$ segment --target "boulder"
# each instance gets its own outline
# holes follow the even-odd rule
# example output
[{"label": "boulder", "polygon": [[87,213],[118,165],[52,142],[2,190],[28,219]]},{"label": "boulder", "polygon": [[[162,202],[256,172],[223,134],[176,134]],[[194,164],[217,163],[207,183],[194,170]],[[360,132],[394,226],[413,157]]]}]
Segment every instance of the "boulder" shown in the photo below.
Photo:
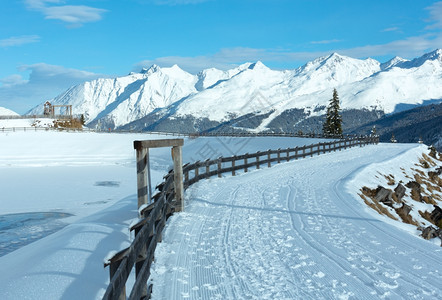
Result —
[{"label": "boulder", "polygon": [[418,182],[414,181],[411,181],[407,183],[406,186],[407,187],[411,189],[411,198],[416,201],[423,202],[423,199],[421,193],[421,186]]},{"label": "boulder", "polygon": [[387,189],[381,186],[379,186],[376,190],[376,192],[375,199],[379,202],[391,207],[393,206],[393,201],[392,194],[393,196],[393,191],[389,189]]},{"label": "boulder", "polygon": [[429,226],[425,228],[424,228],[421,235],[424,239],[428,240],[438,236],[438,231],[433,226]]},{"label": "boulder", "polygon": [[435,171],[429,171],[428,174],[429,178],[433,181],[436,181],[441,174],[442,172],[442,166],[437,168],[436,167]]},{"label": "boulder", "polygon": [[432,205],[434,206],[434,210],[431,212],[430,217],[433,222],[440,227],[439,225],[442,224],[442,209],[436,205]]},{"label": "boulder", "polygon": [[401,200],[405,194],[406,190],[406,189],[400,182],[394,190],[394,192],[399,202],[400,200],[401,202]]},{"label": "boulder", "polygon": [[407,187],[413,190],[417,190],[420,194],[421,189],[421,185],[417,182],[415,181],[411,181],[407,183],[406,186]]},{"label": "boulder", "polygon": [[403,202],[401,207],[396,209],[396,210],[400,216],[400,214],[406,215],[410,215],[409,214],[412,209],[410,206],[404,203]]}]

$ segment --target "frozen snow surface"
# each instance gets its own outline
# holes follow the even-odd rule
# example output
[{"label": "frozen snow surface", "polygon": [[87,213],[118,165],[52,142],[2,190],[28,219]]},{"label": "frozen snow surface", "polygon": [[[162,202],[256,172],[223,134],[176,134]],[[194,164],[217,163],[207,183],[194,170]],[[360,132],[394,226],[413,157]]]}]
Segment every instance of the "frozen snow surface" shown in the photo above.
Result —
[{"label": "frozen snow surface", "polygon": [[[388,62],[382,64],[373,59],[356,59],[340,55],[336,53],[316,59],[297,69],[280,71],[272,70],[259,61],[255,63],[247,63],[227,71],[223,71],[212,68],[204,70],[196,75],[189,74],[176,66],[169,68],[161,68],[155,65],[138,73],[112,79],[97,79],[71,88],[64,93],[51,100],[54,104],[71,104],[76,114],[84,114],[88,123],[105,117],[107,122],[113,123],[117,127],[139,119],[158,109],[162,109],[162,113],[172,117],[182,117],[191,116],[219,122],[251,113],[258,114],[273,112],[264,122],[266,124],[286,110],[291,108],[306,109],[311,112],[328,104],[333,88],[338,88],[342,109],[377,109],[389,113],[393,112],[399,104],[419,105],[426,101],[442,99],[442,50],[439,49],[410,61],[396,57]],[[42,104],[32,110],[29,114],[39,114],[43,111]]]},{"label": "frozen snow surface", "polygon": [[266,170],[260,170],[234,177],[201,181],[186,191],[186,211],[173,216],[167,226],[162,242],[157,250],[153,276],[153,299],[396,299],[438,299],[442,291],[442,251],[440,247],[383,222],[377,217],[370,214],[347,185],[361,169],[375,163],[386,163],[397,156],[407,157],[407,153],[419,150],[415,145],[380,145],[353,149],[278,165]]},{"label": "frozen snow surface", "polygon": [[[410,158],[422,149],[417,145],[382,144],[337,152],[282,164],[233,177],[201,181],[187,190],[185,212],[172,216],[156,253],[152,277],[154,299],[434,299],[438,299],[442,291],[442,253],[440,247],[383,221],[365,208],[350,184],[375,163],[387,165],[390,160],[399,157]],[[63,229],[0,257],[0,299],[101,299],[109,279],[109,270],[103,267],[103,261],[113,252],[128,246],[132,239],[128,227],[137,214],[135,157],[132,141],[170,137],[141,134],[49,132],[0,132],[0,149],[1,215],[42,212],[62,213],[74,215],[58,221],[66,224]],[[283,148],[319,142],[313,139],[271,138],[199,138],[185,140],[183,162],[276,148]],[[169,149],[151,149],[152,181],[158,183],[172,163]]]}]

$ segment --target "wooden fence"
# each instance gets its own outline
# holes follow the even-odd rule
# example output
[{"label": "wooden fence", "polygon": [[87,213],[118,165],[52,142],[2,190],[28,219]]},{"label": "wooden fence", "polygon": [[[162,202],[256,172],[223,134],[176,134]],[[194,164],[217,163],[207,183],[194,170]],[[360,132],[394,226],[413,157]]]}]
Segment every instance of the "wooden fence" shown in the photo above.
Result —
[{"label": "wooden fence", "polygon": [[138,133],[156,135],[174,136],[194,138],[203,137],[289,137],[312,138],[340,139],[363,138],[363,136],[353,135],[340,135],[336,136],[332,135],[325,135],[321,133],[291,133],[257,132],[259,133],[247,132],[205,132],[193,133],[171,132],[153,131],[131,130],[121,130],[97,129],[85,127],[81,129],[69,128],[39,127],[32,126],[28,127],[0,127],[0,132],[39,131],[55,131],[78,132],[114,133]]},{"label": "wooden fence", "polygon": [[0,115],[0,120],[23,119],[46,119],[44,118],[53,119],[65,119],[78,118],[82,115],[73,115],[75,116],[69,115],[46,115],[43,114],[39,115]]},{"label": "wooden fence", "polygon": [[[160,241],[162,232],[167,220],[175,210],[174,174],[171,170],[164,178],[163,182],[157,186],[158,192],[152,197],[153,203],[140,209],[140,221],[131,227],[130,231],[135,231],[135,239],[129,247],[119,252],[109,259],[105,266],[109,266],[110,274],[110,282],[103,299],[126,299],[126,282],[135,265],[136,280],[128,299],[149,299],[153,287],[147,284],[150,274],[150,267],[153,261],[155,248]],[[183,166],[184,180],[184,189],[200,180],[216,176],[221,177],[223,173],[235,176],[237,171],[247,172],[252,168],[258,169],[263,166],[271,167],[272,163],[279,163],[343,149],[371,144],[376,144],[380,141],[377,136],[345,139],[299,147],[266,151],[229,157],[221,157],[213,160],[199,161]]]}]

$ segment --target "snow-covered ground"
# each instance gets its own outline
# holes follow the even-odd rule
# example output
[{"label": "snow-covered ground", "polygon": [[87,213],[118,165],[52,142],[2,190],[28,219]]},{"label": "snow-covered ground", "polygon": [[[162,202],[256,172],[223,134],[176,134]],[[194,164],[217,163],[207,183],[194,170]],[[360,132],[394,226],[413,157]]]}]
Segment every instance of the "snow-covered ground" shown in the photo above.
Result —
[{"label": "snow-covered ground", "polygon": [[[172,137],[144,134],[79,133],[46,131],[42,132],[27,131],[23,132],[0,132],[0,220],[18,228],[13,230],[0,226],[0,248],[9,254],[0,257],[0,268],[5,271],[0,273],[0,299],[99,299],[104,292],[108,278],[108,269],[103,269],[103,260],[111,250],[120,250],[130,243],[128,226],[137,214],[135,155],[133,148],[133,140],[155,139]],[[315,139],[269,138],[227,138],[208,138],[186,139],[183,153],[185,162],[274,148],[283,148],[319,142]],[[160,182],[163,176],[172,165],[170,149],[151,149],[152,180],[154,184]],[[65,218],[54,220],[55,213],[62,213]],[[60,230],[37,241],[36,239],[55,230]],[[61,230],[61,221],[66,226]]]},{"label": "snow-covered ground", "polygon": [[383,222],[384,218],[374,214],[359,200],[353,184],[359,185],[364,182],[363,173],[371,170],[374,163],[382,163],[383,169],[388,169],[388,163],[397,164],[398,159],[406,161],[427,148],[414,145],[383,144],[347,150],[274,166],[270,169],[255,171],[235,177],[205,180],[190,187],[186,193],[186,211],[172,216],[156,253],[156,261],[153,268],[153,299],[403,299],[439,299],[442,292],[442,248],[402,229]]},{"label": "snow-covered ground", "polygon": [[[383,221],[366,208],[355,193],[355,186],[363,182],[364,172],[371,172],[376,162],[388,171],[389,162],[397,164],[397,158],[409,159],[422,149],[417,145],[383,144],[356,148],[277,165],[234,177],[204,180],[187,189],[185,212],[173,215],[166,228],[162,244],[159,244],[153,269],[154,299],[437,299],[442,291],[442,248]],[[0,132],[0,221],[7,219],[11,222],[11,214],[47,213],[48,222],[35,224],[32,218],[16,238],[9,236],[2,241],[0,232],[0,247],[10,246],[13,240],[16,250],[0,257],[0,299],[100,299],[107,285],[109,270],[103,268],[103,260],[110,251],[123,249],[134,238],[129,235],[128,226],[137,215],[135,154],[133,149],[133,140],[172,138],[148,134],[66,133],[66,132]],[[199,138],[185,140],[184,162],[274,148],[283,148],[319,142],[316,140],[294,138]],[[169,149],[151,149],[153,184],[161,181],[162,176],[172,164]],[[20,225],[23,215],[12,215],[14,226]],[[35,241],[37,233],[47,234],[53,229],[59,231]],[[54,213],[73,214],[54,221]]]},{"label": "snow-covered ground", "polygon": [[53,125],[53,123],[54,119],[44,118],[30,118],[28,119],[0,119],[0,131],[2,131],[6,129],[10,129],[15,128],[18,130],[23,130],[24,128],[28,130],[33,127],[49,127]]}]

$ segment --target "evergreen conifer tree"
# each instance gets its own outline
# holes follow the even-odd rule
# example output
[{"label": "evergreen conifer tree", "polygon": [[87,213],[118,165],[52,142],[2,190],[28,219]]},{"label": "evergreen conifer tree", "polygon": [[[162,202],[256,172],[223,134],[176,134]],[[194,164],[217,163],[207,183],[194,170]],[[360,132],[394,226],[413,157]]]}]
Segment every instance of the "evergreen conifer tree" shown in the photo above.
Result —
[{"label": "evergreen conifer tree", "polygon": [[342,117],[340,114],[340,105],[339,98],[336,88],[333,91],[333,98],[331,99],[327,109],[325,122],[323,124],[323,135],[342,135],[343,131],[342,130]]}]

